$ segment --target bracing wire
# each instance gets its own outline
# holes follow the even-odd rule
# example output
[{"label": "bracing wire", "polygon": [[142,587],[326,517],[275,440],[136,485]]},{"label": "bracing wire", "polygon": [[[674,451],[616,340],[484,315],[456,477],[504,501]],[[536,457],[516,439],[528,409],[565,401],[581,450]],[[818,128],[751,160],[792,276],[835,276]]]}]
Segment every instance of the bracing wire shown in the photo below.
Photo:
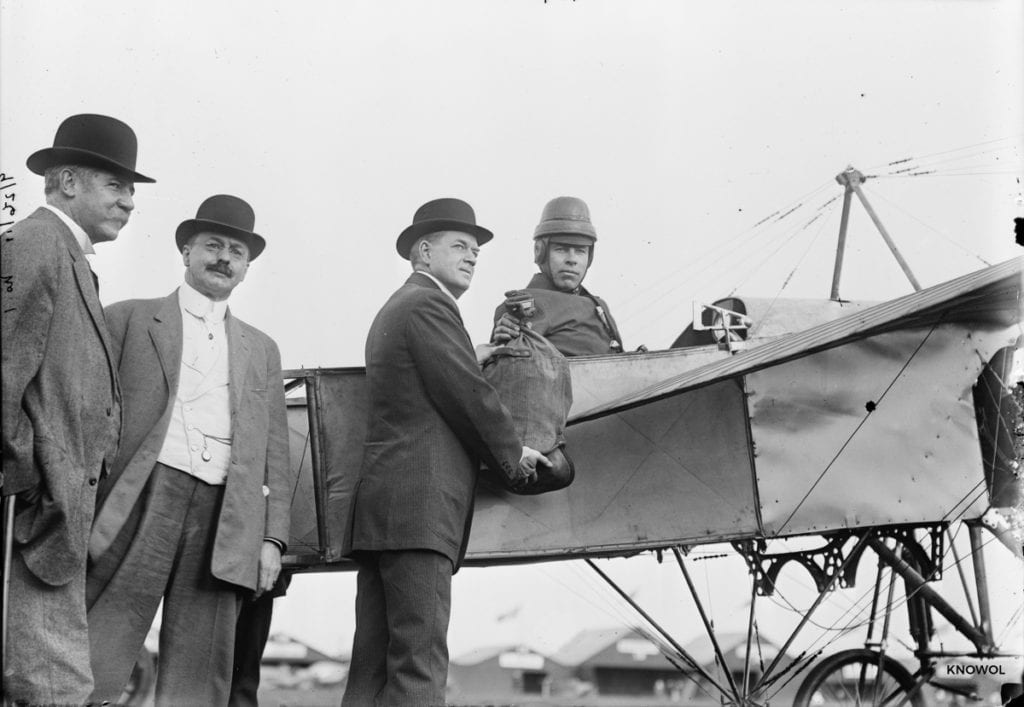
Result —
[{"label": "bracing wire", "polygon": [[[781,525],[776,532],[781,535],[783,531],[793,517],[810,496],[818,485],[870,417],[873,411],[869,411],[863,417],[856,427],[815,480]],[[877,400],[878,405],[883,401],[888,393],[896,383],[935,330],[939,322],[937,322],[930,327],[928,332],[901,367]]]},{"label": "bracing wire", "polygon": [[[737,242],[744,239],[751,240],[758,235],[756,231],[763,224],[774,219],[776,221],[781,220],[783,211],[793,211],[793,204],[799,205],[829,186],[829,181],[822,183],[784,207],[763,218],[752,226],[723,241],[719,242],[708,249],[687,259],[685,263],[679,267],[624,298],[622,304],[627,305],[636,298],[657,287],[668,280],[679,279],[690,270],[697,272],[706,272],[714,264],[721,260],[720,252],[727,256],[736,250]],[[713,261],[709,264],[703,262],[709,258]]]},{"label": "bracing wire", "polygon": [[[591,603],[597,608],[618,621],[621,625],[635,630],[657,647],[662,655],[680,670],[681,674],[695,684],[707,697],[715,698],[714,694],[694,675],[684,669],[681,663],[688,663],[687,659],[676,651],[671,645],[654,631],[636,623],[636,616],[625,614],[622,604],[605,599],[605,606],[601,607]],[[572,563],[572,569],[578,575],[587,577],[589,582],[593,582],[593,575],[584,573],[579,563]]]},{"label": "bracing wire", "polygon": [[987,267],[993,265],[976,253],[970,250],[929,224],[911,214],[894,202],[886,198],[879,193],[873,190],[869,192],[865,189],[871,195],[872,199],[877,198],[887,203],[894,208],[900,211],[905,215],[938,235],[967,254],[975,258]]},{"label": "bracing wire", "polygon": [[[819,213],[797,228],[792,229],[788,237],[777,245],[765,258],[758,258],[754,265],[745,276],[733,285],[727,296],[733,296],[735,292],[747,283],[751,277],[759,271],[763,266],[764,262],[770,260],[776,256],[780,250],[786,246],[799,236],[810,226],[821,217]],[[759,254],[755,251],[747,255],[743,260],[749,260]]]},{"label": "bracing wire", "polygon": [[1007,144],[1007,149],[1014,148],[1024,136],[1024,134],[1018,135],[1006,136],[961,147],[927,154],[918,157],[910,156],[886,163],[881,163],[869,166],[868,169],[872,171],[888,167],[913,163],[926,163],[935,158],[961,152],[974,151],[968,154],[968,157],[978,154],[977,148],[987,147],[999,143]]},{"label": "bracing wire", "polygon": [[[808,244],[803,253],[783,282],[781,286],[770,302],[761,318],[767,319],[775,304],[794,276],[824,231],[828,215],[834,215],[834,208],[828,212],[825,219],[822,219],[817,231]],[[832,199],[830,203],[834,203],[836,199]]]},{"label": "bracing wire", "polygon": [[[823,183],[794,206],[775,212],[766,219],[772,223],[766,226],[755,226],[724,242],[718,244],[693,258],[688,258],[686,263],[638,290],[623,300],[620,310],[625,312],[628,319],[644,321],[662,318],[665,308],[675,306],[675,301],[668,298],[683,286],[692,291],[698,291],[714,280],[721,264],[729,259],[732,266],[754,258],[763,250],[771,247],[778,239],[786,236],[790,232],[773,233],[779,223],[786,223],[794,218],[793,214],[802,207],[806,207],[810,197],[828,187],[828,183]],[[679,283],[662,291],[652,298],[638,299],[669,281]],[[735,257],[737,251],[743,251],[743,256]],[[828,204],[830,200],[825,202],[819,209]],[[695,277],[688,277],[691,271]],[[659,309],[655,307],[665,302]],[[761,224],[767,220],[762,218]]]},{"label": "bracing wire", "polygon": [[[807,221],[801,224],[793,224],[780,231],[780,224],[786,225],[793,220],[798,210],[811,208],[811,204],[805,201],[790,209],[772,217],[772,224],[753,234],[757,239],[750,248],[744,249],[742,255],[736,256],[733,250],[726,251],[703,267],[699,275],[693,280],[680,280],[680,284],[666,290],[657,296],[647,301],[642,310],[630,318],[642,329],[649,321],[662,319],[666,310],[675,307],[677,303],[671,296],[685,285],[691,292],[700,292],[717,277],[717,266],[728,258],[732,270],[743,269],[744,264],[751,263],[749,270],[742,278],[744,282],[760,269],[766,261],[771,259],[784,247],[822,217],[822,211],[839,197],[833,197],[819,204]],[[743,283],[741,282],[732,288],[732,292]],[[720,289],[724,291],[725,284]]]}]

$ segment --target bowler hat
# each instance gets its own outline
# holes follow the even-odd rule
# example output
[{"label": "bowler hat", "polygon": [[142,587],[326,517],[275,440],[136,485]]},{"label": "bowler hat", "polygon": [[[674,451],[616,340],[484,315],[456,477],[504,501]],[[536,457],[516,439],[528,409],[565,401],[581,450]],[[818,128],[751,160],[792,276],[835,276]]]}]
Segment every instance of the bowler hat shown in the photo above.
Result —
[{"label": "bowler hat", "polygon": [[456,231],[475,236],[480,246],[493,239],[493,232],[477,225],[474,211],[468,203],[454,198],[439,198],[426,203],[415,212],[412,225],[408,226],[399,236],[396,243],[397,252],[405,259],[409,259],[412,246],[419,237],[440,231]]},{"label": "bowler hat", "polygon": [[72,116],[63,121],[56,131],[52,147],[42,149],[32,154],[26,162],[29,170],[42,176],[48,168],[64,164],[94,166],[142,183],[152,183],[156,181],[135,171],[137,152],[137,139],[133,130],[126,123],[111,117],[93,114],[82,114]]},{"label": "bowler hat", "polygon": [[541,220],[535,230],[534,240],[545,237],[558,236],[557,241],[577,245],[592,245],[597,239],[596,232],[591,222],[589,209],[582,199],[564,196],[554,198],[546,204],[542,212]]},{"label": "bowler hat", "polygon": [[245,242],[249,249],[249,261],[253,260],[264,250],[266,243],[264,239],[253,231],[255,219],[254,212],[250,205],[240,198],[229,195],[215,195],[204,200],[197,210],[196,218],[183,221],[176,230],[176,244],[181,252],[188,240],[197,233],[207,231],[237,238]]}]

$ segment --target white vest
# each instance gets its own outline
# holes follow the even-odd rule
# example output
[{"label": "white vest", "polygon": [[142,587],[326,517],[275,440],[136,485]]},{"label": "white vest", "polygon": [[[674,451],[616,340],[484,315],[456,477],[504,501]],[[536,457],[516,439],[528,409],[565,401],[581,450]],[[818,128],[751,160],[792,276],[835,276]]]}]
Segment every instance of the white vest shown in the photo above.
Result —
[{"label": "white vest", "polygon": [[228,352],[225,322],[226,302],[213,302],[185,283],[179,288],[178,296],[182,319],[182,357],[179,373],[179,379],[170,422],[158,460],[165,465],[184,471],[211,485],[223,485],[226,479],[231,453],[231,427]]}]

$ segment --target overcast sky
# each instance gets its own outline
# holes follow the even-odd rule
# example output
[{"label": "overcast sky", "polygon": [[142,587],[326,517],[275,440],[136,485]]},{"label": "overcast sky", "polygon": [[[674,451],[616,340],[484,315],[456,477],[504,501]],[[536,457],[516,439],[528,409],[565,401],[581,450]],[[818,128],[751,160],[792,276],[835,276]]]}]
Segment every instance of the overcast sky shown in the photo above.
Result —
[{"label": "overcast sky", "polygon": [[[95,2],[0,0],[0,170],[15,177],[19,219],[42,201],[42,180],[23,167],[28,154],[50,144],[58,122],[74,112],[116,115],[133,126],[140,141],[138,169],[159,182],[138,187],[136,212],[116,243],[100,245],[93,259],[105,301],[167,295],[182,279],[173,231],[209,195],[228,192],[249,200],[268,246],[230,302],[234,312],[278,341],[285,367],[362,365],[365,335],[375,311],[406,276],[409,265],[396,256],[393,242],[422,202],[445,195],[467,199],[496,238],[482,253],[473,287],[459,302],[474,340],[487,338],[490,314],[506,289],[525,285],[532,271],[532,232],[546,200],[563,194],[587,200],[600,239],[587,285],[610,302],[628,347],[665,348],[690,320],[691,302],[733,293],[773,297],[828,297],[841,199],[834,176],[851,164],[871,176],[864,189],[924,286],[1016,256],[1011,218],[1024,215],[1024,48],[1024,7],[1018,0],[813,2],[527,0],[480,2]],[[549,566],[465,572],[456,577],[452,653],[495,640],[526,640],[549,648],[602,617],[565,586],[575,569]],[[290,599],[279,603],[282,624],[330,651],[347,649],[351,634],[351,576],[297,579]],[[851,299],[887,299],[911,290],[862,208],[854,204],[841,295]],[[672,607],[683,586],[642,559],[616,564],[650,600]],[[568,607],[535,589],[543,585],[577,598]],[[1002,592],[1020,605],[1020,567],[1009,565],[1017,580]],[[496,616],[523,603],[519,621],[497,623]],[[326,593],[334,619],[322,617]]]}]

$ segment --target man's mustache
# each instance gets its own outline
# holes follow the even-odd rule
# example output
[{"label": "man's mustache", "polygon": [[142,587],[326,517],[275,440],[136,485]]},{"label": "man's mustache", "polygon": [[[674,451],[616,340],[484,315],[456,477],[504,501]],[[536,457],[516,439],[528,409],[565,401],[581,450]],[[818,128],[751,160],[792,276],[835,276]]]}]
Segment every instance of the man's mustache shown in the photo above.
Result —
[{"label": "man's mustache", "polygon": [[216,263],[206,267],[207,270],[219,273],[229,277],[233,276],[229,265],[225,263]]}]

